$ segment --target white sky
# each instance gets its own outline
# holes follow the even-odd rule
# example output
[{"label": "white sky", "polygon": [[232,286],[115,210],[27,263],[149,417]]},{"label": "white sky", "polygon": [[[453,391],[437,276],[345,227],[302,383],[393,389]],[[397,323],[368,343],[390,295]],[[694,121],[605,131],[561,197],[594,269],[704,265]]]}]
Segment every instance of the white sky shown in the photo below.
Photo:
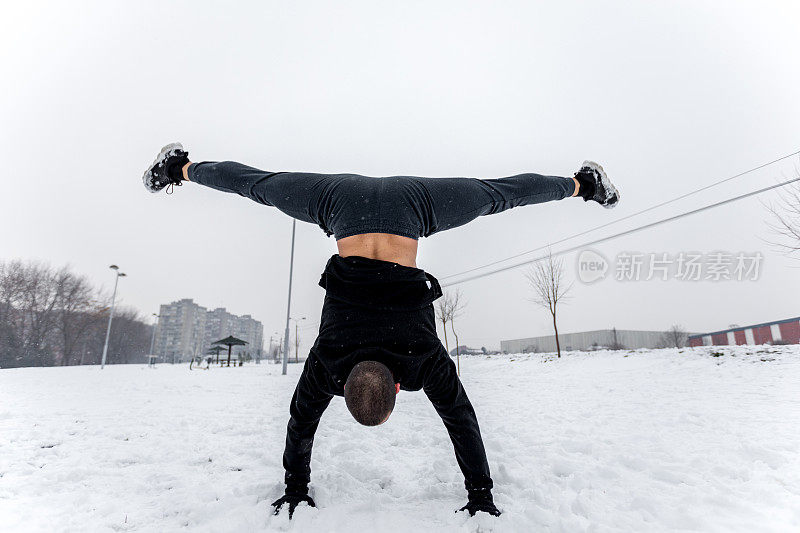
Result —
[{"label": "white sky", "polygon": [[[172,196],[148,194],[140,176],[163,143],[182,141],[194,160],[236,160],[268,170],[495,177],[527,171],[568,175],[586,158],[601,161],[622,192],[623,202],[613,213],[577,200],[518,209],[422,240],[419,265],[439,277],[545,244],[800,149],[798,2],[718,2],[237,2],[160,2],[4,3],[0,23],[0,151],[3,192],[0,196],[0,258],[39,258],[57,265],[66,263],[109,287],[113,279],[107,265],[118,263],[129,276],[120,285],[121,301],[149,314],[166,302],[189,296],[202,305],[251,314],[265,323],[265,335],[283,331],[291,221],[276,210],[198,186],[185,186]],[[767,246],[766,210],[756,198],[595,247],[611,259],[619,252],[760,251],[766,256],[760,282],[603,282],[590,286],[575,284],[572,301],[560,311],[561,332],[604,328],[663,329],[676,322],[697,331],[798,316],[797,264]],[[469,306],[458,327],[468,345],[498,347],[499,340],[550,333],[549,316],[526,300],[529,293],[520,269],[462,285]],[[298,224],[293,315],[309,317],[302,333],[306,348],[313,338],[324,293],[316,281],[335,245],[315,225]],[[609,229],[616,231],[775,182],[794,173],[796,158],[665,209]],[[566,259],[574,279],[574,254]]]}]

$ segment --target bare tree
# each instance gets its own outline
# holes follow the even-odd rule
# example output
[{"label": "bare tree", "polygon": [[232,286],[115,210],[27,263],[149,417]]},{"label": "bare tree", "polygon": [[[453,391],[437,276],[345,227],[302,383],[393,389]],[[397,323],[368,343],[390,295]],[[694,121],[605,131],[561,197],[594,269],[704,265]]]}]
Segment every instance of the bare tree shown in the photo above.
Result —
[{"label": "bare tree", "polygon": [[[97,302],[100,297],[86,278],[73,273],[67,268],[55,270],[45,263],[16,261],[0,262],[0,367],[41,366],[98,363],[104,342],[108,308],[102,309]],[[142,362],[149,347],[152,328],[140,320],[136,311],[122,309],[113,322],[110,339],[110,363]]]},{"label": "bare tree", "polygon": [[778,201],[772,204],[766,204],[772,216],[772,221],[767,223],[779,239],[770,243],[782,249],[788,254],[794,254],[800,251],[800,185],[796,183],[784,189]]},{"label": "bare tree", "polygon": [[557,315],[558,305],[566,299],[572,284],[566,285],[564,281],[564,266],[563,259],[554,257],[551,251],[548,251],[548,256],[544,259],[533,264],[525,275],[534,293],[534,297],[531,300],[538,305],[545,308],[550,312],[553,323],[558,357],[561,357],[557,323]]},{"label": "bare tree", "polygon": [[60,364],[66,366],[73,363],[78,347],[84,340],[90,328],[97,325],[102,318],[95,297],[94,290],[87,278],[72,273],[67,268],[63,268],[57,274],[58,295],[56,328],[60,338]]},{"label": "bare tree", "polygon": [[448,293],[448,298],[450,301],[448,308],[448,318],[455,341],[457,362],[457,373],[460,377],[460,347],[457,333],[454,326],[455,318],[460,317],[467,303],[462,299],[462,294],[460,290],[456,290]]},{"label": "bare tree", "polygon": [[450,302],[449,293],[446,293],[439,299],[435,308],[436,317],[442,324],[445,346],[447,352],[449,355],[449,348],[447,336],[447,325],[449,318],[449,310]]},{"label": "bare tree", "polygon": [[460,376],[460,350],[458,340],[458,336],[454,324],[454,320],[461,315],[466,305],[461,293],[458,289],[454,291],[446,291],[437,303],[435,310],[437,319],[441,322],[444,335],[445,346],[448,356],[450,353],[447,335],[447,325],[450,324],[450,329],[455,339],[457,363],[457,371]]},{"label": "bare tree", "polygon": [[18,309],[20,313],[21,320],[20,324],[22,333],[21,356],[25,366],[50,366],[53,362],[51,339],[55,324],[55,316],[54,309],[58,301],[58,287],[56,274],[50,266],[43,263],[33,262],[23,265],[23,276]]},{"label": "bare tree", "polygon": [[[115,312],[109,340],[109,364],[118,364],[141,363],[146,362],[146,356],[149,352],[151,336],[151,326],[143,322],[138,311],[129,307],[119,307]],[[104,332],[106,321],[103,320],[99,329]],[[99,348],[97,353],[103,353]]]},{"label": "bare tree", "polygon": [[682,326],[675,324],[669,330],[662,334],[659,344],[666,348],[683,348],[686,344],[688,338],[688,334]]},{"label": "bare tree", "polygon": [[619,341],[616,327],[612,327],[612,342],[608,348],[611,350],[622,350],[626,347]]},{"label": "bare tree", "polygon": [[0,262],[0,368],[13,367],[19,366],[21,358],[21,346],[22,340],[20,324],[21,318],[18,309],[23,283],[23,264],[17,260],[12,262]]}]

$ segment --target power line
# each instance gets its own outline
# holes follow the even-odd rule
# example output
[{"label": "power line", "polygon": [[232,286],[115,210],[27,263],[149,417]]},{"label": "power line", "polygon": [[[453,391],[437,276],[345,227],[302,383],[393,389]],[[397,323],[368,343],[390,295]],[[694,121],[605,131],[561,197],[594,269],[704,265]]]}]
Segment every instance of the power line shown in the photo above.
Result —
[{"label": "power line", "polygon": [[441,278],[442,281],[451,278],[460,276],[520,257],[587,234],[610,226],[683,199],[721,184],[743,176],[799,154],[800,150],[794,152],[726,178],[668,200],[615,220],[583,231],[544,245],[492,262],[457,273],[448,275]]},{"label": "power line", "polygon": [[[557,252],[552,255],[562,255],[583,248],[612,240],[624,236],[628,235],[663,224],[674,221],[687,216],[695,214],[731,203],[783,186],[800,181],[800,177],[787,181],[708,205],[657,221],[627,230],[616,234],[601,238]],[[447,287],[499,273],[542,260],[549,256],[545,255],[539,257],[459,280],[453,282],[442,284],[442,287]]]}]

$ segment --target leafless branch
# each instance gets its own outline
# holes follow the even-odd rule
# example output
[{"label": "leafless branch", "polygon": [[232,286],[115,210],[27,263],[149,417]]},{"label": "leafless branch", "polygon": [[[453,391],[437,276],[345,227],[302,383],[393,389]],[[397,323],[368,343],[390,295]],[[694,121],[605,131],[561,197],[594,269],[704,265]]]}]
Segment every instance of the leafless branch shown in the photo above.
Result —
[{"label": "leafless branch", "polygon": [[569,297],[569,293],[572,287],[571,283],[567,284],[565,280],[563,258],[553,256],[552,252],[548,250],[548,255],[545,259],[535,262],[527,271],[525,275],[535,295],[531,299],[534,303],[548,310],[552,318],[558,355],[560,358],[560,345],[556,320],[558,305],[566,301]]},{"label": "leafless branch", "polygon": [[787,254],[792,255],[800,251],[800,186],[796,183],[782,191],[781,195],[777,201],[766,205],[767,210],[771,213],[771,221],[766,223],[776,237],[776,241],[767,241],[771,244],[781,249]]}]

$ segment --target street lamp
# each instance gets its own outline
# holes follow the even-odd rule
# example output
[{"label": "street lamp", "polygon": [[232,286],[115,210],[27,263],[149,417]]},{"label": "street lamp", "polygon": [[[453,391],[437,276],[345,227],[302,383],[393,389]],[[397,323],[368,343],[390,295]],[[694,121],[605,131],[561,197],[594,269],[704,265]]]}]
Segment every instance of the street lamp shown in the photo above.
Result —
[{"label": "street lamp", "polygon": [[109,268],[115,271],[115,282],[109,318],[108,323],[107,330],[103,352],[101,360],[101,369],[103,369],[106,362],[111,326],[113,318],[115,306],[115,300],[119,278],[127,275],[119,271],[119,267],[116,265],[111,265]]},{"label": "street lamp", "polygon": [[305,320],[306,318],[307,317],[302,317],[298,319],[295,318],[291,319],[295,321],[296,334],[295,337],[295,355],[296,363],[299,362],[298,355],[299,347],[298,328],[298,324],[300,320]]},{"label": "street lamp", "polygon": [[150,351],[149,355],[152,356],[154,355],[154,345],[156,329],[158,324],[158,320],[161,316],[155,313],[152,313],[152,316],[155,317],[156,321],[153,327],[153,330],[151,340],[151,344]]},{"label": "street lamp", "polygon": [[[279,362],[278,360],[279,352],[280,354],[281,339],[278,332],[274,332],[270,337],[269,348],[269,357],[273,358],[273,362],[277,364]],[[273,338],[277,336],[277,340],[278,346],[273,353]]]},{"label": "street lamp", "polygon": [[289,338],[290,317],[291,303],[292,280],[293,272],[293,264],[295,243],[296,227],[296,219],[293,219],[291,249],[290,261],[289,284],[288,294],[287,313],[284,341],[284,348],[282,370],[282,375],[286,375],[288,362]]}]

